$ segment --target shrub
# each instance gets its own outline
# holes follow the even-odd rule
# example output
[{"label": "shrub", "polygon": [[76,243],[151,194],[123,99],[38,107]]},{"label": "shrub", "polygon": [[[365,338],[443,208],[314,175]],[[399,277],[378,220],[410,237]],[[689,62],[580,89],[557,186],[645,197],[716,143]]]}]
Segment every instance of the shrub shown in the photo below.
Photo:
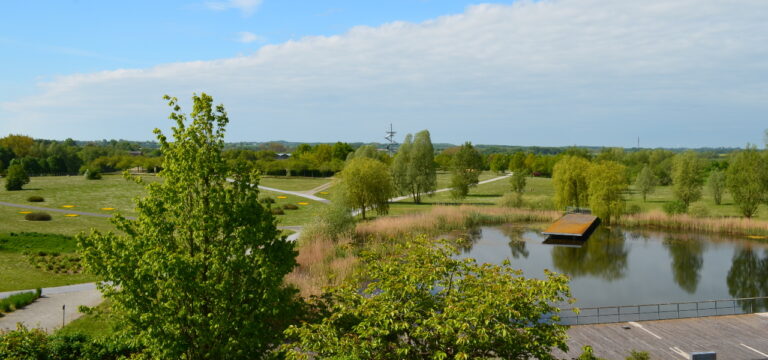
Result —
[{"label": "shrub", "polygon": [[0,331],[0,359],[47,359],[47,335],[41,329],[34,329],[30,330],[18,323],[16,330],[6,332]]},{"label": "shrub", "polygon": [[635,204],[632,204],[628,206],[627,205],[625,212],[626,215],[630,215],[639,214],[641,211],[642,213],[642,209],[639,205]]},{"label": "shrub", "polygon": [[298,208],[298,206],[294,204],[284,204],[283,207],[283,209],[288,210],[297,210]]},{"label": "shrub", "polygon": [[706,205],[699,203],[695,203],[690,206],[688,210],[688,213],[692,216],[701,218],[702,217],[708,217],[710,214],[709,210],[706,206]]},{"label": "shrub", "polygon": [[505,193],[499,201],[499,205],[503,207],[514,208],[518,208],[522,207],[524,203],[523,199],[521,194],[516,193]]},{"label": "shrub", "polygon": [[30,182],[29,176],[26,173],[23,167],[19,164],[14,164],[9,166],[7,170],[6,181],[5,185],[6,189],[10,191],[21,190],[24,185]]},{"label": "shrub", "polygon": [[267,196],[268,197],[263,197],[259,199],[260,202],[264,204],[270,204],[275,203],[275,199],[271,197]]},{"label": "shrub", "polygon": [[276,208],[272,208],[271,211],[273,215],[284,215],[285,213],[283,209],[278,207]]},{"label": "shrub", "polygon": [[682,201],[676,200],[677,201],[668,202],[663,205],[663,211],[669,215],[682,214],[686,213],[687,211],[687,206]]},{"label": "shrub", "polygon": [[43,197],[39,196],[31,196],[27,198],[28,203],[29,202],[43,202],[45,201]]},{"label": "shrub", "polygon": [[630,355],[631,356],[626,357],[626,360],[650,360],[650,356],[647,352],[643,351],[641,351],[631,350]]},{"label": "shrub", "polygon": [[19,293],[9,296],[0,300],[0,310],[5,313],[22,308],[27,305],[33,302],[40,297],[41,289],[39,293],[38,291],[32,292],[33,291]]},{"label": "shrub", "polygon": [[32,221],[48,221],[52,220],[52,218],[50,214],[43,212],[34,212],[25,215],[25,220]]},{"label": "shrub", "polygon": [[83,166],[80,170],[86,180],[98,180],[102,178],[101,171],[100,167],[96,166]]}]

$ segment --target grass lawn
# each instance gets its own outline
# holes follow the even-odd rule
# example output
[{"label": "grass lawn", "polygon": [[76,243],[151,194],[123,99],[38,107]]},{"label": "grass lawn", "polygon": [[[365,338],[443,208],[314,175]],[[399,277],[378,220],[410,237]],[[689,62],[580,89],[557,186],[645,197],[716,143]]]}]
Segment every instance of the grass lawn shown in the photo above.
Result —
[{"label": "grass lawn", "polygon": [[6,291],[58,286],[95,281],[98,277],[87,274],[63,274],[48,272],[37,269],[28,261],[28,257],[22,253],[25,251],[34,252],[40,251],[68,253],[75,252],[76,246],[73,238],[65,236],[45,234],[20,234],[12,237],[8,233],[0,235],[0,291]]},{"label": "grass lawn", "polygon": [[56,332],[58,334],[73,334],[78,333],[88,335],[94,338],[102,338],[111,336],[114,332],[117,319],[113,316],[109,300],[106,300],[92,309],[91,313],[86,314],[68,324]]},{"label": "grass lawn", "polygon": [[303,225],[309,223],[314,217],[318,215],[320,211],[327,206],[326,204],[310,200],[302,197],[286,194],[262,190],[261,195],[264,196],[269,196],[275,199],[275,203],[271,205],[272,208],[281,207],[286,204],[294,204],[299,208],[295,210],[284,210],[285,215],[276,215],[278,222],[278,226],[282,226]]},{"label": "grass lawn", "polygon": [[332,182],[333,178],[294,177],[276,176],[262,176],[259,184],[263,186],[284,190],[295,191],[307,191],[328,183]]}]

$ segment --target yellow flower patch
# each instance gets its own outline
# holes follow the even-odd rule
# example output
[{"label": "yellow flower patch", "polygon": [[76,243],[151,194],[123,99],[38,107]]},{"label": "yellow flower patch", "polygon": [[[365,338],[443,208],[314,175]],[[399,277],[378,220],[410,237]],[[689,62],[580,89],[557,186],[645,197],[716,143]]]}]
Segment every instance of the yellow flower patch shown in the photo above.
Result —
[{"label": "yellow flower patch", "polygon": [[276,196],[277,199],[287,199],[287,196]]},{"label": "yellow flower patch", "polygon": [[76,214],[66,214],[63,216],[68,217],[77,217],[80,215]]},{"label": "yellow flower patch", "polygon": [[309,203],[307,202],[299,202],[296,204],[301,205],[309,205]]},{"label": "yellow flower patch", "polygon": [[107,207],[103,207],[105,208],[101,208],[101,210],[106,211],[110,211],[115,210],[115,208]]},{"label": "yellow flower patch", "polygon": [[768,236],[751,235],[748,235],[747,238],[754,239],[768,239]]},{"label": "yellow flower patch", "polygon": [[33,212],[30,211],[20,211],[19,214],[29,214]]},{"label": "yellow flower patch", "polygon": [[73,208],[76,206],[72,205],[63,205],[60,207],[65,208]]},{"label": "yellow flower patch", "polygon": [[328,195],[329,193],[330,192],[322,191],[318,193],[320,193],[320,194],[324,195]]}]

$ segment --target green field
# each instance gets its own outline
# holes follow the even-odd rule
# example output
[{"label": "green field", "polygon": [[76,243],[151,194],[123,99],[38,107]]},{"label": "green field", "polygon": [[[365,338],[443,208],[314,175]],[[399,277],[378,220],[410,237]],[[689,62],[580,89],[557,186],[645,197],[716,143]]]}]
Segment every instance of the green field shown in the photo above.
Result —
[{"label": "green field", "polygon": [[270,176],[262,176],[260,180],[259,184],[263,186],[284,190],[295,191],[308,191],[316,188],[322,185],[333,182],[333,178],[322,178],[300,177]]},{"label": "green field", "polygon": [[0,235],[0,291],[6,291],[58,286],[95,281],[97,277],[86,274],[59,274],[40,270],[31,265],[25,252],[35,252],[39,251],[65,253],[73,253],[76,249],[75,241],[72,237],[41,234],[18,234],[14,236],[6,233]]},{"label": "green field", "polygon": [[111,336],[114,333],[117,320],[112,315],[111,308],[109,299],[105,301],[93,308],[91,312],[84,315],[68,324],[64,327],[57,331],[57,334],[76,334],[76,333],[88,335],[94,338],[103,338]]}]

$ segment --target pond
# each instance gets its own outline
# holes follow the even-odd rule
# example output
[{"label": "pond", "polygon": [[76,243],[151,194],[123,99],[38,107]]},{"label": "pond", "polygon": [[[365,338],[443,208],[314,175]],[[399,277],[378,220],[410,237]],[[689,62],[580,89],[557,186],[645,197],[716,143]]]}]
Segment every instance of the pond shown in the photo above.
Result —
[{"label": "pond", "polygon": [[[479,262],[499,263],[508,258],[514,268],[521,269],[526,277],[544,278],[544,268],[565,274],[571,278],[570,285],[573,297],[578,300],[574,306],[585,307],[648,304],[768,296],[768,244],[753,240],[726,238],[712,235],[673,233],[650,231],[631,231],[600,226],[581,247],[573,247],[542,244],[546,237],[530,227],[506,225],[497,227],[483,227],[475,229],[464,236],[469,239],[460,256],[476,258]],[[756,305],[766,310],[768,302],[762,301]]]}]

